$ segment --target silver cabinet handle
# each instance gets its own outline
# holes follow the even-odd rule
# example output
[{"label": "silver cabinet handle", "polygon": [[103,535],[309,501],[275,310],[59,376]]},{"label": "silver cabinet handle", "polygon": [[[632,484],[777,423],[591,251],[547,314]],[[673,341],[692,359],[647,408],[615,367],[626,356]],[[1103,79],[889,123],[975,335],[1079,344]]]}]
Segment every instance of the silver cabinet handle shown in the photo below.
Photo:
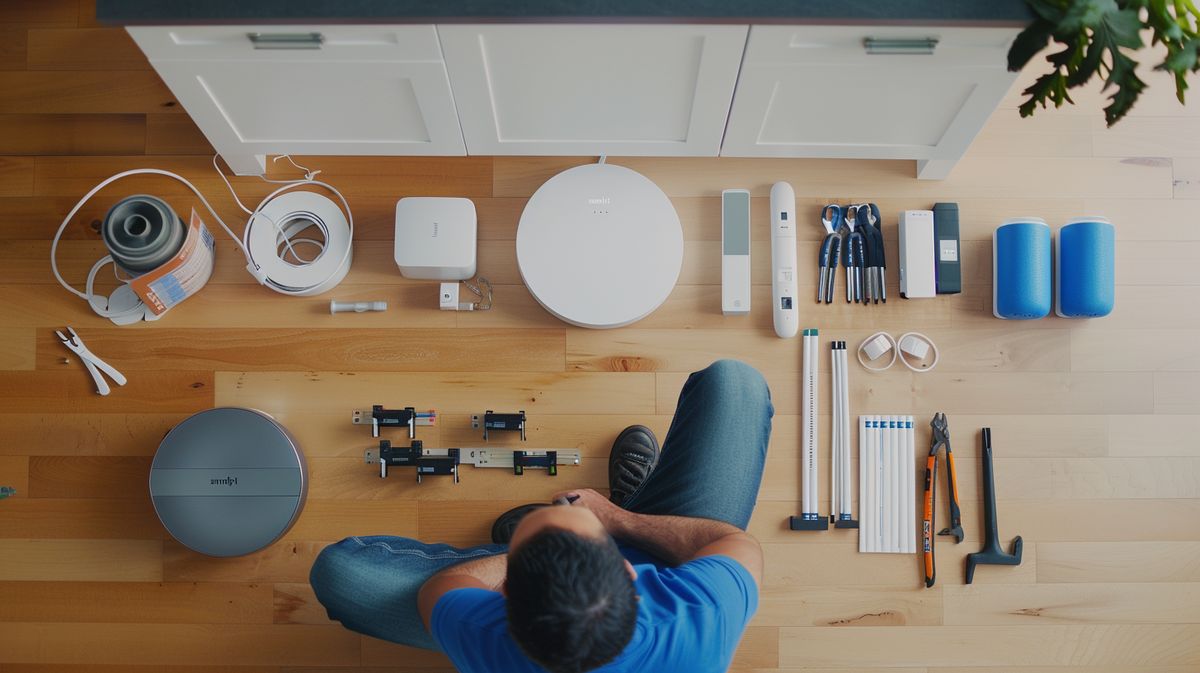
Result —
[{"label": "silver cabinet handle", "polygon": [[919,55],[929,55],[933,54],[938,43],[938,38],[929,37],[923,38],[879,38],[865,37],[862,42],[867,54],[875,55],[890,54]]},{"label": "silver cabinet handle", "polygon": [[305,49],[309,50],[322,48],[324,38],[323,34],[315,32],[307,33],[261,33],[254,32],[246,34],[255,49],[284,49],[288,50]]}]

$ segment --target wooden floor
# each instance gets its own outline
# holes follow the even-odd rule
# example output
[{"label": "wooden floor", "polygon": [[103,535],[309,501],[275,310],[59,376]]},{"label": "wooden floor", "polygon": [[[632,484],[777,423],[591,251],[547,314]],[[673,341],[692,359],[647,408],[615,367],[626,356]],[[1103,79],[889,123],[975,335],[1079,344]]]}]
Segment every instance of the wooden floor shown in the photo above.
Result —
[{"label": "wooden floor", "polygon": [[[151,166],[178,171],[197,183],[231,221],[240,219],[210,165],[210,148],[122,31],[95,26],[88,2],[24,0],[0,5],[0,483],[18,491],[0,503],[0,673],[133,671],[268,673],[446,670],[446,659],[356,635],[325,619],[305,580],[320,547],[349,534],[391,533],[464,544],[485,541],[493,516],[515,503],[544,498],[557,488],[605,485],[605,455],[617,431],[634,422],[665,432],[685,374],[723,356],[745,359],[766,373],[779,411],[753,528],[768,558],[760,608],[734,663],[736,671],[839,669],[944,673],[1194,672],[1200,669],[1200,340],[1200,105],[1180,109],[1161,76],[1127,121],[1104,131],[1096,91],[1080,96],[1080,108],[1021,121],[1012,94],[948,181],[916,182],[912,162],[673,159],[612,159],[647,174],[672,197],[683,223],[687,249],[680,284],[659,311],[629,329],[590,331],[567,327],[541,310],[519,282],[512,239],[525,198],[548,176],[590,158],[307,159],[347,195],[359,224],[353,271],[330,297],[390,302],[387,314],[328,316],[325,298],[285,298],[253,285],[229,240],[219,240],[217,273],[207,288],[156,324],[115,329],[54,283],[47,264],[50,234],[76,199],[100,179],[125,168]],[[803,324],[854,345],[875,329],[924,331],[942,348],[942,365],[926,375],[851,369],[851,413],[912,413],[921,420],[917,447],[928,443],[927,418],[937,410],[950,414],[968,539],[959,546],[938,539],[939,584],[923,590],[916,557],[858,554],[854,533],[798,534],[783,528],[798,501],[799,341],[775,338],[768,309],[765,194],[777,179],[794,184],[803,218],[801,260],[815,259],[820,204],[875,199],[885,214],[890,245],[897,211],[951,199],[961,204],[965,291],[960,295],[871,307],[803,307]],[[312,473],[304,515],[283,541],[258,554],[226,561],[198,556],[169,538],[155,518],[145,487],[151,457],[164,432],[189,414],[216,405],[249,405],[275,414],[302,441]],[[1092,212],[1109,216],[1118,229],[1116,310],[1102,321],[1000,322],[990,315],[990,232],[1006,216],[1037,214],[1054,223]],[[370,434],[348,423],[350,411],[373,403],[437,408],[442,426],[419,435],[432,447],[476,441],[467,417],[485,409],[526,409],[532,421],[528,447],[578,446],[587,458],[555,479],[465,468],[460,486],[435,478],[419,486],[402,475],[381,481],[360,459]],[[437,311],[435,284],[401,279],[390,258],[394,200],[408,195],[453,195],[473,198],[480,213],[479,270],[498,284],[493,311],[457,314]],[[736,186],[754,191],[755,314],[725,319],[719,309],[719,191]],[[1026,540],[1020,568],[982,567],[973,586],[963,585],[962,557],[981,545],[978,428],[994,428],[1001,534]],[[163,195],[185,213],[192,203],[175,184],[137,178],[105,191],[70,225],[60,253],[69,278],[78,284],[102,248],[92,227],[116,198],[139,191]],[[66,364],[52,331],[68,323],[129,378],[129,385],[101,399],[76,359]],[[237,189],[254,200],[269,189],[257,179],[238,179]],[[828,416],[822,416],[822,462],[828,467]],[[815,273],[805,273],[802,294],[812,293]]]}]

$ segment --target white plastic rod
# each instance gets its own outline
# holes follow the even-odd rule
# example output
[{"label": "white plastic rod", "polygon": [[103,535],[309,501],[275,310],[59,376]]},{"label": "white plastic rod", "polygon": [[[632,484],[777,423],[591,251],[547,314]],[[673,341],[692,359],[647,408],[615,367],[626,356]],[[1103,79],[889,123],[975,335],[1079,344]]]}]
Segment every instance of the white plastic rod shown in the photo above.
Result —
[{"label": "white plastic rod", "polygon": [[870,508],[868,480],[869,468],[867,464],[868,453],[864,446],[868,435],[866,417],[860,416],[858,422],[859,474],[859,491],[860,495],[859,508],[860,512],[859,551],[864,552],[868,551],[867,544],[870,515]]},{"label": "white plastic rod", "polygon": [[839,378],[841,403],[840,424],[841,428],[840,435],[842,450],[841,458],[842,464],[841,475],[842,491],[841,489],[842,506],[841,511],[850,515],[852,511],[852,483],[850,471],[850,439],[851,435],[848,390],[848,354],[843,341],[838,355],[840,370]]},{"label": "white plastic rod", "polygon": [[900,499],[896,496],[894,476],[897,468],[894,449],[894,435],[895,425],[894,416],[885,416],[884,425],[885,432],[883,442],[883,446],[885,470],[885,480],[884,489],[886,506],[884,512],[885,520],[884,527],[885,533],[883,542],[885,552],[894,552],[896,547],[895,516],[895,509]]},{"label": "white plastic rod", "polygon": [[818,516],[817,469],[816,443],[817,439],[817,414],[816,375],[818,351],[816,329],[804,329],[802,342],[803,352],[802,377],[802,441],[801,478],[803,486],[802,503],[802,518],[813,520]]},{"label": "white plastic rod", "polygon": [[840,460],[840,422],[840,390],[838,353],[835,342],[831,342],[830,359],[831,368],[832,408],[830,467],[831,472],[830,489],[830,515],[836,521],[841,511],[839,498],[841,461]]},{"label": "white plastic rod", "polygon": [[907,416],[906,421],[906,430],[907,440],[904,479],[905,477],[907,485],[906,513],[904,534],[907,553],[916,553],[916,506],[915,497],[916,491],[915,474],[915,428],[913,416]]}]

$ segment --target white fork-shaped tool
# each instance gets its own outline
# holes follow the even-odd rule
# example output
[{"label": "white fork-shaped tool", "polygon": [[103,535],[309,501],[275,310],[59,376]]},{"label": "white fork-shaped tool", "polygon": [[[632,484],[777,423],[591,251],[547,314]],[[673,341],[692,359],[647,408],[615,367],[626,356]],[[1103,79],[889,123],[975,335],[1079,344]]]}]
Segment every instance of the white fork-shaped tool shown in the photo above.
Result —
[{"label": "white fork-shaped tool", "polygon": [[126,378],[123,374],[91,352],[84,344],[73,328],[67,326],[67,330],[72,336],[68,337],[60,331],[54,332],[66,347],[80,357],[93,379],[97,388],[97,393],[101,395],[109,395],[110,387],[101,372],[105,373],[118,385],[124,386],[127,382]]}]

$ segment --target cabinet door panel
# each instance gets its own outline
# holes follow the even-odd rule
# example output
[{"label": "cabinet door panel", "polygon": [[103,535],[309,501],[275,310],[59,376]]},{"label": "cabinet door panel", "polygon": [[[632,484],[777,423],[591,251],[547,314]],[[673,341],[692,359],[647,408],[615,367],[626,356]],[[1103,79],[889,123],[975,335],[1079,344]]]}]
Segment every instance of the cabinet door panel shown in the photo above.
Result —
[{"label": "cabinet door panel", "polygon": [[[779,156],[914,159],[958,159],[1016,78],[1006,70],[1005,53],[1017,29],[879,27],[757,26],[751,32],[722,150],[723,156]],[[935,38],[938,42],[931,54],[869,54],[863,44],[865,38],[904,39]]]},{"label": "cabinet door panel", "polygon": [[393,62],[365,62],[297,63],[262,61],[211,60],[154,62],[154,66],[212,144],[241,173],[257,171],[245,168],[239,157],[270,154],[381,155],[462,155],[466,153],[444,69],[440,63],[408,64]]},{"label": "cabinet door panel", "polygon": [[621,25],[590,26],[568,25],[440,25],[439,33],[470,154],[554,154],[717,155],[746,35],[747,26]]}]

